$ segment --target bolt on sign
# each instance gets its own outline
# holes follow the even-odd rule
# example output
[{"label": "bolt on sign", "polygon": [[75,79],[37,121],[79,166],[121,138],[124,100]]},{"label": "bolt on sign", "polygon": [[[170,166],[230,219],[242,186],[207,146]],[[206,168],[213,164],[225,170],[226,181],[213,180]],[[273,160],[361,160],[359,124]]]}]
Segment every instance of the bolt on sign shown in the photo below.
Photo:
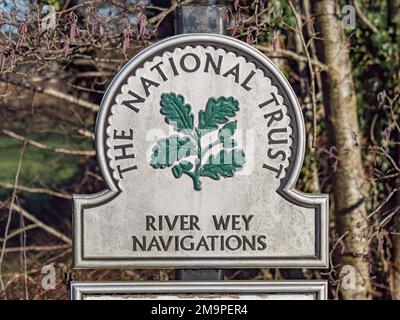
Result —
[{"label": "bolt on sign", "polygon": [[240,300],[325,300],[327,296],[327,281],[295,281],[267,281],[250,282],[243,281],[239,282],[229,281],[176,282],[174,281],[164,282],[148,281],[134,282],[71,282],[71,300],[78,300],[179,300],[194,300],[199,301],[199,305],[194,305],[193,308],[186,307],[173,307],[172,309],[161,304],[153,306],[150,311],[151,315],[173,314],[171,311],[175,312],[175,315],[192,313],[197,315],[218,314],[247,314],[246,305],[235,304],[227,304],[232,306],[221,309],[221,306],[209,306],[201,304],[201,300],[233,300],[237,302]]},{"label": "bolt on sign", "polygon": [[206,34],[191,34],[173,37],[157,43],[142,51],[123,67],[111,83],[103,99],[96,126],[96,149],[102,173],[108,188],[96,195],[74,195],[75,267],[320,267],[327,267],[327,218],[328,196],[305,194],[294,189],[303,161],[305,145],[305,131],[301,109],[294,93],[287,80],[271,61],[258,51],[245,43],[225,36]]}]

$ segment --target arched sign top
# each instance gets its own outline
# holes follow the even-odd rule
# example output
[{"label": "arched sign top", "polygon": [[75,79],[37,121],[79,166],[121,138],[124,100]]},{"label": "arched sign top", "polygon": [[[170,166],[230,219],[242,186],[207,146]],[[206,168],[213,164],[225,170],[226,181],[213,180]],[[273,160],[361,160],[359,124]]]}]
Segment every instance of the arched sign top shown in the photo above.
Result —
[{"label": "arched sign top", "polygon": [[[130,77],[134,78],[147,63],[157,79],[153,80],[145,78],[144,83],[137,77],[140,86],[138,92],[134,92],[134,96],[127,95],[125,101],[137,101],[130,104],[131,110],[138,113],[141,105],[146,105],[146,86],[148,92],[162,81],[168,81],[166,74],[168,68],[173,72],[190,75],[194,72],[189,69],[183,70],[179,66],[193,57],[190,52],[183,54],[175,61],[170,56],[178,50],[202,48],[203,57],[199,56],[198,73],[206,70],[210,73],[217,71],[222,79],[224,74],[228,81],[233,80],[246,91],[252,91],[251,83],[257,81],[254,72],[258,72],[269,81],[264,89],[266,94],[260,97],[258,105],[251,107],[256,108],[273,107],[273,104],[283,107],[289,123],[280,122],[290,128],[286,135],[288,141],[279,146],[286,145],[287,149],[278,155],[280,159],[286,158],[280,163],[269,167],[280,181],[280,190],[291,189],[297,181],[304,158],[305,142],[304,122],[300,105],[292,88],[279,69],[263,54],[248,44],[230,37],[211,34],[191,34],[176,36],[159,42],[145,49],[129,61],[120,71],[113,80],[105,94],[96,123],[96,143],[97,153],[103,176],[111,190],[119,191],[118,174],[112,173],[117,169],[112,167],[110,157],[106,156],[109,149],[106,142],[108,135],[107,130],[109,121],[117,96],[123,94],[123,87],[126,86]],[[237,69],[237,61],[224,64],[224,57],[228,54],[232,54],[244,64],[251,66],[249,71],[241,70],[241,63]],[[271,114],[267,120],[272,123],[282,116],[279,109],[271,113],[265,112],[265,115]],[[153,63],[154,59],[167,56],[167,63],[160,61]],[[214,52],[216,58],[210,57],[210,50]],[[267,91],[274,87],[272,94]],[[250,108],[246,104],[243,108]],[[274,138],[274,133],[269,137]],[[199,86],[196,90],[202,90]],[[280,139],[271,139],[275,141]]]},{"label": "arched sign top", "polygon": [[96,145],[98,158],[108,189],[96,195],[74,195],[75,213],[75,265],[81,267],[322,267],[327,265],[327,215],[328,199],[326,195],[307,195],[294,189],[303,161],[305,145],[305,134],[302,112],[292,88],[277,67],[259,51],[240,41],[225,36],[209,34],[192,34],[176,36],[159,42],[142,51],[126,64],[116,76],[105,93],[96,124]]}]

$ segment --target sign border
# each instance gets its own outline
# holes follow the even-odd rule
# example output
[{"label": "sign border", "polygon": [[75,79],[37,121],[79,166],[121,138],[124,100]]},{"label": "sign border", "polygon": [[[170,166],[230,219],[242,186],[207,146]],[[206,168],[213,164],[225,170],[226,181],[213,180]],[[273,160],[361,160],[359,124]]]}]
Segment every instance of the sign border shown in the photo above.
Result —
[{"label": "sign border", "polygon": [[169,282],[153,281],[121,282],[116,281],[110,282],[93,282],[75,281],[71,282],[71,300],[84,300],[84,295],[117,294],[162,294],[203,293],[267,293],[271,294],[278,293],[286,293],[290,294],[297,293],[313,293],[315,296],[315,300],[327,300],[328,292],[328,285],[326,280],[286,280],[284,281],[167,281]]},{"label": "sign border", "polygon": [[[73,225],[74,251],[74,264],[76,268],[124,268],[128,267],[141,268],[240,268],[271,267],[299,268],[303,267],[314,268],[324,268],[329,266],[328,219],[329,196],[325,194],[308,194],[295,190],[295,184],[298,178],[304,158],[305,148],[305,129],[303,115],[295,94],[287,80],[276,66],[261,52],[249,45],[239,40],[225,36],[213,34],[188,34],[176,36],[162,40],[145,49],[130,60],[117,74],[106,91],[96,121],[96,150],[101,171],[108,189],[93,195],[73,195],[74,205]],[[281,181],[281,186],[276,192],[291,203],[305,207],[315,208],[315,255],[302,257],[232,258],[208,258],[204,257],[192,258],[140,258],[85,257],[83,241],[84,223],[84,209],[99,206],[117,197],[120,191],[110,172],[105,154],[105,124],[108,116],[109,106],[121,83],[132,71],[134,67],[160,52],[174,46],[198,45],[200,43],[211,46],[217,44],[223,47],[235,47],[247,57],[266,66],[284,89],[288,99],[293,107],[294,123],[298,126],[293,129],[297,132],[297,141],[294,140],[292,150],[297,149],[297,154],[291,162],[291,170]]]}]

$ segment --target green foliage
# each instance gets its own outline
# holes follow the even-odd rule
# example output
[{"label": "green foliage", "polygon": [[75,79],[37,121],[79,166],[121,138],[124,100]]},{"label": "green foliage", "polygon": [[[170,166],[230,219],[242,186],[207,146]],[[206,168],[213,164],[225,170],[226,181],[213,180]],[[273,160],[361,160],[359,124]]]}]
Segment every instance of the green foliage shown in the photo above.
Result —
[{"label": "green foliage", "polygon": [[232,137],[237,127],[237,121],[231,121],[233,122],[229,122],[226,124],[220,129],[219,128],[218,136],[221,143],[222,141],[224,149],[225,148],[231,148],[236,147],[237,143]]},{"label": "green foliage", "polygon": [[[19,184],[30,186],[58,186],[64,184],[74,176],[79,170],[82,160],[75,156],[63,155],[55,153],[51,151],[41,150],[33,146],[27,145],[23,154],[21,169],[19,177]],[[6,183],[13,184],[15,180],[20,152],[22,146],[22,142],[5,136],[0,136],[0,181]],[[38,137],[34,137],[40,142],[49,145],[61,145],[59,140],[52,138],[41,139]],[[1,197],[6,196],[8,190],[3,190]]]},{"label": "green foliage", "polygon": [[177,131],[188,130],[192,130],[194,125],[193,123],[194,117],[191,111],[191,107],[189,104],[185,104],[183,96],[172,93],[164,93],[161,97],[161,114],[165,115],[165,122],[173,126]]},{"label": "green foliage", "polygon": [[190,139],[189,137],[180,137],[176,135],[169,136],[171,137],[160,139],[157,144],[153,149],[152,159],[150,164],[153,168],[158,169],[162,169],[170,166],[175,162],[180,160],[186,157],[197,154],[196,147]]},{"label": "green foliage", "polygon": [[200,173],[201,176],[209,177],[215,180],[218,180],[222,177],[233,177],[236,170],[241,169],[245,162],[245,155],[243,150],[222,150],[216,155],[210,155],[210,156],[206,164],[201,168]]},{"label": "green foliage", "polygon": [[[296,20],[291,9],[289,4],[287,0],[277,0],[275,1],[266,1],[264,5],[264,14],[261,15],[262,20],[262,24],[266,29],[264,33],[260,33],[258,40],[262,42],[265,41],[271,41],[274,37],[274,32],[278,30],[286,30],[287,26],[294,27],[296,26]],[[284,31],[281,34],[283,38],[287,31]]]},{"label": "green foliage", "polygon": [[207,103],[205,110],[199,112],[199,129],[209,129],[207,130],[217,129],[219,125],[226,123],[229,119],[236,116],[236,113],[239,109],[238,105],[239,105],[238,101],[232,97],[219,97],[218,99],[210,98]]},{"label": "green foliage", "polygon": [[[378,96],[383,92],[389,96],[393,96],[399,92],[400,84],[399,79],[400,31],[399,14],[389,10],[387,1],[379,1],[367,2],[362,3],[365,16],[378,29],[378,33],[374,33],[359,21],[356,29],[347,31],[351,34],[351,46],[352,50],[350,55],[352,60],[353,76],[357,94],[360,128],[365,137],[373,137],[370,143],[385,147],[387,154],[392,154],[396,159],[396,145],[392,143],[385,143],[392,118],[390,108],[379,102]],[[389,173],[393,164],[384,154],[380,155],[365,152],[364,157],[368,165],[374,168],[374,172]],[[380,198],[385,198],[385,193],[378,190],[384,190],[384,180],[376,181],[375,191],[370,188],[371,192],[378,192]]]},{"label": "green foliage", "polygon": [[[173,135],[169,137],[160,139],[153,149],[152,158],[150,164],[154,169],[162,169],[173,166],[172,173],[175,178],[180,178],[184,174],[190,177],[193,181],[195,190],[201,190],[202,184],[199,177],[208,177],[215,180],[219,180],[222,177],[226,178],[233,177],[235,172],[243,167],[245,160],[245,155],[243,150],[237,149],[233,149],[237,145],[236,141],[232,138],[237,128],[237,121],[228,121],[235,116],[240,107],[238,101],[232,97],[220,97],[216,99],[212,98],[209,99],[204,110],[200,110],[198,116],[199,123],[197,128],[194,128],[194,117],[191,111],[191,106],[185,103],[183,96],[172,93],[162,93],[160,102],[161,108],[159,112],[165,116],[165,122],[173,126],[176,131],[181,132],[184,136]],[[218,129],[218,139],[203,149],[201,143],[201,138],[205,135]],[[210,155],[207,161],[203,165],[202,161],[208,151],[215,146],[222,144],[222,148],[217,155]],[[193,162],[189,161],[191,156],[197,156]]]},{"label": "green foliage", "polygon": [[177,178],[180,178],[184,172],[188,172],[189,171],[193,168],[193,164],[191,162],[184,160],[183,161],[176,165],[172,168],[173,175]]},{"label": "green foliage", "polygon": [[375,26],[380,31],[377,33],[373,33],[359,22],[355,30],[349,30],[348,32],[353,34],[352,41],[352,49],[351,56],[353,64],[354,76],[358,92],[362,93],[366,100],[376,102],[376,95],[383,90],[387,90],[393,88],[398,84],[398,80],[394,76],[398,70],[398,59],[400,52],[400,44],[396,39],[396,31],[392,19],[399,15],[392,12],[393,18],[388,15],[387,3],[382,1],[375,1],[367,5],[363,5],[366,10],[365,15]]},{"label": "green foliage", "polygon": [[65,2],[64,0],[49,0],[45,1],[40,1],[40,8],[44,7],[45,5],[49,5],[53,6],[56,11],[59,11],[61,9]]}]

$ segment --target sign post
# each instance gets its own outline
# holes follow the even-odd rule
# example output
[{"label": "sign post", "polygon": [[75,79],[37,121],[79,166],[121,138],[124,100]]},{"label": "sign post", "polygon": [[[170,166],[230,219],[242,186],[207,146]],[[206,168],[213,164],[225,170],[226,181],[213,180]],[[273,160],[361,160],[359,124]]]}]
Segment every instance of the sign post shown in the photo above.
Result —
[{"label": "sign post", "polygon": [[294,188],[303,162],[305,146],[305,130],[301,108],[289,83],[273,63],[256,49],[238,40],[225,36],[223,7],[188,6],[178,9],[177,30],[182,33],[207,30],[215,33],[188,33],[163,40],[145,49],[128,62],[116,76],[105,93],[96,124],[96,150],[101,170],[108,189],[94,195],[74,195],[74,260],[76,268],[178,268],[177,278],[183,280],[223,280],[222,268],[282,267],[287,268],[323,268],[328,266],[328,195],[303,194]]},{"label": "sign post", "polygon": [[[225,5],[182,5],[178,7],[176,17],[176,34],[201,33],[209,33],[225,35],[226,31],[226,16],[227,14]],[[224,280],[224,270],[220,269],[194,269],[190,270],[186,269],[177,269],[175,272],[175,278],[178,280]]]},{"label": "sign post", "polygon": [[219,35],[205,34],[187,34],[161,41],[141,52],[126,65],[113,80],[104,97],[97,121],[96,133],[97,155],[108,189],[95,195],[74,195],[74,227],[75,263],[77,267],[164,267],[187,268],[303,267],[325,267],[328,261],[327,248],[327,196],[304,194],[294,189],[303,160],[305,145],[303,116],[295,95],[287,81],[276,67],[264,55],[241,41]]},{"label": "sign post", "polygon": [[[122,299],[141,300],[150,298],[153,300],[202,300],[206,299],[213,300],[287,300],[291,299],[296,300],[325,300],[327,296],[327,289],[326,282],[322,281],[260,281],[256,282],[236,281],[213,282],[207,281],[189,281],[185,282],[179,281],[159,282],[155,281],[149,282],[141,281],[143,282],[109,282],[105,283],[93,282],[78,282],[72,283],[71,295],[74,300]],[[195,308],[191,312],[196,313]]]}]

